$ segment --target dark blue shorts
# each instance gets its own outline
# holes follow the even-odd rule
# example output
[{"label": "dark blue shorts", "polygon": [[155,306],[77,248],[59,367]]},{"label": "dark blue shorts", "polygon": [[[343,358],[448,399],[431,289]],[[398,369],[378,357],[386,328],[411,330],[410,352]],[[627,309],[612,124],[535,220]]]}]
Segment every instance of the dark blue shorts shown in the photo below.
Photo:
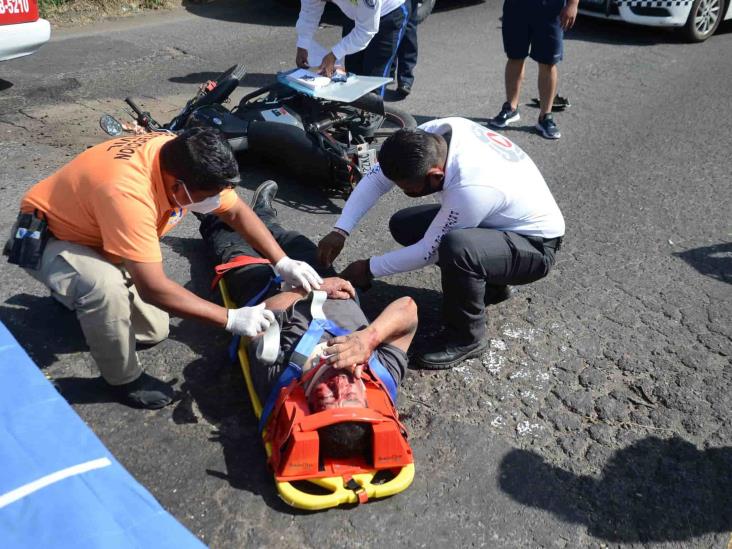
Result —
[{"label": "dark blue shorts", "polygon": [[504,49],[509,59],[522,59],[529,56],[539,63],[551,65],[557,64],[563,57],[563,31],[561,27],[559,15],[565,4],[565,0],[504,0],[502,30]]}]

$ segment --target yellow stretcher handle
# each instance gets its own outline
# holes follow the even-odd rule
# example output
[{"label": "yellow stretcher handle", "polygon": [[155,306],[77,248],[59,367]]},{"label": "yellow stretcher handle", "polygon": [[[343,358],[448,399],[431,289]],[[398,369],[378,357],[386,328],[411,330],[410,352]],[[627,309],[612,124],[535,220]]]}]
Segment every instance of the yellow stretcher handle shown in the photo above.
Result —
[{"label": "yellow stretcher handle", "polygon": [[[297,489],[289,482],[276,482],[277,488],[281,498],[290,505],[304,510],[320,510],[346,504],[354,504],[360,502],[357,495],[353,490],[346,488],[343,477],[311,478],[307,481],[332,492],[330,494],[320,495],[310,494]],[[355,474],[353,478],[365,491],[369,499],[377,499],[393,495],[404,491],[413,481],[415,468],[413,463],[403,467],[397,476],[388,482],[381,484],[370,484],[377,471],[367,473]]]}]

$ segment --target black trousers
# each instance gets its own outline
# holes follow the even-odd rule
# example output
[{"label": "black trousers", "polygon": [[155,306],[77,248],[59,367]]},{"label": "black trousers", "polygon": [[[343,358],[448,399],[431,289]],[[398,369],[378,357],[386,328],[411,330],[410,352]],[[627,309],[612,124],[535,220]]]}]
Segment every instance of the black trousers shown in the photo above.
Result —
[{"label": "black trousers", "polygon": [[[371,76],[381,76],[386,77],[390,75],[392,66],[395,61],[400,42],[406,29],[409,18],[409,10],[405,3],[391,12],[381,17],[378,31],[364,50],[346,56],[345,61],[346,70],[358,75]],[[355,22],[348,18],[343,26],[342,36],[346,36],[355,26]],[[381,86],[380,92],[383,97],[385,87]]]},{"label": "black trousers", "polygon": [[[214,214],[208,214],[204,216],[197,216],[201,222],[199,229],[211,257],[216,264],[228,263],[238,256],[263,257],[260,253]],[[282,249],[290,258],[303,261],[311,265],[323,276],[335,276],[335,271],[331,268],[322,268],[317,261],[317,245],[301,233],[286,230],[278,224],[272,212],[267,210],[255,210],[255,212],[264,223]],[[234,269],[224,275],[230,295],[238,306],[243,306],[268,284],[273,274],[273,269],[270,265],[260,264]]]},{"label": "black trousers", "polygon": [[[417,64],[418,54],[417,27],[417,6],[420,0],[407,0],[406,4],[409,6],[409,17],[402,40],[400,41],[397,53],[397,63],[396,73],[399,84],[412,86],[414,82],[414,76],[413,71]],[[392,68],[391,75],[394,76],[394,69]]]},{"label": "black trousers", "polygon": [[[488,228],[455,229],[444,235],[439,246],[439,263],[443,294],[442,312],[448,339],[458,344],[469,344],[482,338],[485,334],[484,310],[498,286],[528,284],[546,276],[555,262],[555,255],[560,239],[547,240]],[[389,227],[394,239],[405,247],[421,240],[430,224],[440,209],[440,205],[422,205],[403,209],[392,216]]]}]

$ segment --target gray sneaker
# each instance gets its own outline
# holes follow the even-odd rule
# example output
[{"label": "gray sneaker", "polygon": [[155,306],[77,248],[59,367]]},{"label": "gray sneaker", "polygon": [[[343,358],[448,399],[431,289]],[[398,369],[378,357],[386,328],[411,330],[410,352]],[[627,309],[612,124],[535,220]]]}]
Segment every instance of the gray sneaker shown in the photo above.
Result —
[{"label": "gray sneaker", "polygon": [[538,121],[535,127],[538,131],[544,138],[551,139],[558,139],[561,137],[561,133],[558,127],[554,121],[551,113],[548,113],[542,118]]},{"label": "gray sneaker", "polygon": [[272,180],[267,180],[259,185],[254,192],[250,203],[251,207],[254,212],[264,212],[276,216],[277,212],[272,203],[278,191],[278,186],[276,182]]},{"label": "gray sneaker", "polygon": [[518,109],[513,109],[509,102],[505,102],[497,116],[489,120],[488,123],[491,127],[498,128],[504,128],[513,122],[520,120]]}]

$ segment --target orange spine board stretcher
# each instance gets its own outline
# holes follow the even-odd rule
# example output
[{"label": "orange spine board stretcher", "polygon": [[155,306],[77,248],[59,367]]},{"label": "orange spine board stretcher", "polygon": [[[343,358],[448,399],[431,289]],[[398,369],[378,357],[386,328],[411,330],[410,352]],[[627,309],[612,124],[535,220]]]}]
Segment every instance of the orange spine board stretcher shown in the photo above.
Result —
[{"label": "orange spine board stretcher", "polygon": [[[386,497],[402,492],[411,485],[415,471],[411,449],[401,436],[395,436],[394,424],[388,426],[383,416],[369,409],[341,409],[306,415],[307,405],[303,391],[298,384],[292,399],[286,399],[283,389],[277,404],[287,407],[278,414],[279,425],[274,426],[272,435],[268,431],[270,424],[262,433],[266,453],[272,467],[281,470],[274,477],[279,496],[290,506],[307,510],[320,510],[344,505],[364,503],[369,500]],[[374,467],[365,468],[362,461],[357,459],[323,460],[322,469],[298,457],[317,455],[317,433],[302,428],[317,428],[319,422],[332,423],[332,419],[369,422],[374,430]],[[259,420],[263,410],[263,406],[254,388],[246,346],[249,340],[242,337],[237,353],[254,412]],[[379,409],[383,410],[381,399],[388,399],[387,393],[367,383],[367,399],[370,406],[379,402]],[[272,459],[273,440],[278,443],[289,434],[292,440],[287,449],[288,455]],[[225,307],[231,308],[235,306],[222,278],[218,283]],[[380,480],[381,473],[387,473],[392,477],[385,481]],[[305,490],[306,484],[312,484],[315,494]],[[294,427],[298,432],[290,432]],[[291,466],[283,468],[282,464]]]}]

